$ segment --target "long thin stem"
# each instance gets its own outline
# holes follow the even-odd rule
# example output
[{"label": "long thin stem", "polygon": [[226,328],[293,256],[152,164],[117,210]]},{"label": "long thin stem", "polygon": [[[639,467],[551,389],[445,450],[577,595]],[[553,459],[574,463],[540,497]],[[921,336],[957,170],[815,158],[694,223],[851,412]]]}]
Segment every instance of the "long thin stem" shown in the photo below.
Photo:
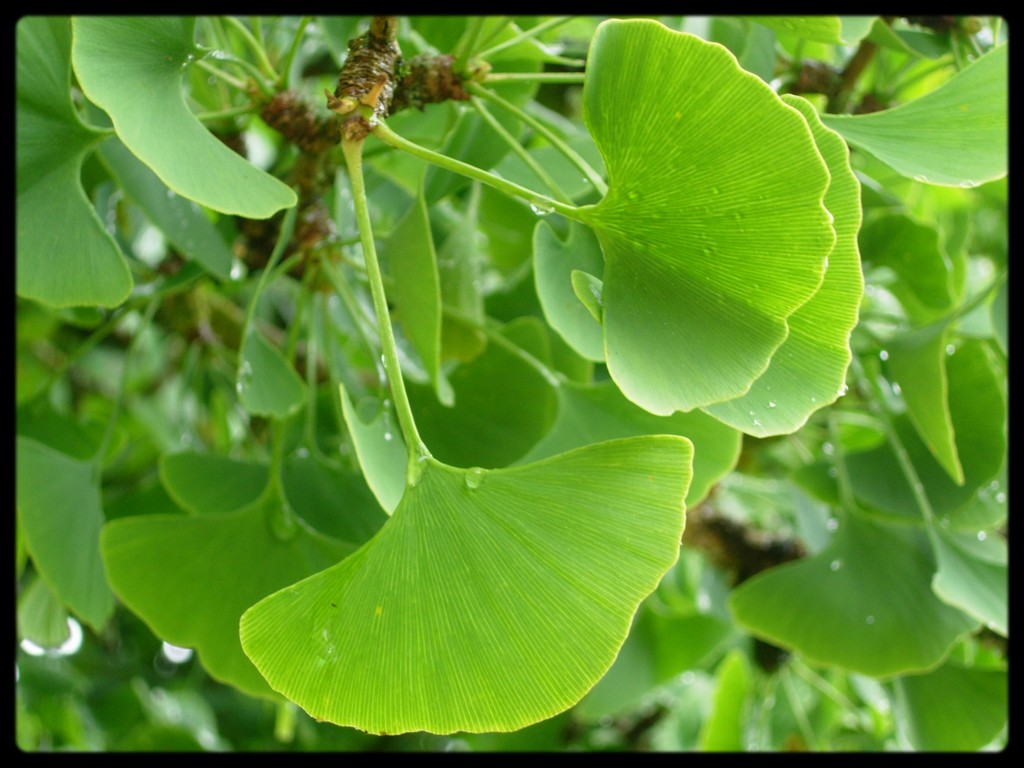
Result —
[{"label": "long thin stem", "polygon": [[362,169],[362,157],[363,139],[353,140],[343,138],[342,148],[348,168],[356,217],[365,259],[371,292],[378,323],[384,366],[391,390],[395,409],[409,453],[408,478],[413,481],[421,470],[422,459],[431,456],[418,432],[404,383],[373,236]]},{"label": "long thin stem", "polygon": [[503,335],[499,329],[493,326],[447,306],[442,306],[442,312],[444,316],[449,317],[467,326],[484,333],[489,341],[493,342],[518,358],[538,372],[551,387],[560,387],[562,383],[561,375],[549,367],[533,355]]},{"label": "long thin stem", "polygon": [[464,71],[469,60],[473,54],[486,20],[483,16],[477,16],[470,20],[464,33],[453,50],[454,60],[453,69],[457,72]]},{"label": "long thin stem", "polygon": [[466,88],[474,95],[488,100],[513,114],[544,138],[584,174],[584,176],[603,197],[607,192],[607,185],[601,175],[578,153],[542,122],[536,118],[492,91],[476,83],[469,83]]},{"label": "long thin stem", "polygon": [[459,174],[478,180],[506,194],[526,200],[539,212],[556,212],[573,219],[581,220],[579,207],[566,204],[509,181],[489,172],[421,146],[401,137],[386,126],[384,122],[379,122],[372,130],[373,134],[385,143]]},{"label": "long thin stem", "polygon": [[490,112],[480,98],[473,96],[472,101],[473,106],[477,109],[481,116],[512,150],[554,194],[564,202],[571,204],[572,200],[570,196],[566,194],[552,177],[522,145]]},{"label": "long thin stem", "polygon": [[279,231],[278,240],[266,266],[260,276],[253,296],[247,309],[244,327],[247,334],[252,327],[257,304],[264,288],[268,282],[271,274],[284,252],[291,238],[294,229],[297,208],[293,207],[286,212]]},{"label": "long thin stem", "polygon": [[263,45],[257,40],[246,26],[238,19],[232,16],[226,16],[225,21],[236,29],[246,42],[254,55],[263,73],[273,82],[278,82],[280,77],[269,60]]},{"label": "long thin stem", "polygon": [[293,62],[303,41],[305,29],[312,22],[312,17],[305,16],[300,19],[294,36],[288,49],[280,63],[281,77],[283,78],[285,87],[291,87],[289,80]]},{"label": "long thin stem", "polygon": [[101,473],[103,460],[113,437],[118,418],[127,394],[130,367],[137,355],[143,336],[158,308],[161,304],[159,298],[154,296],[149,299],[148,305],[127,352],[124,359],[118,394],[113,403],[113,409],[107,420],[106,427],[97,449],[92,458],[93,470],[97,477]]},{"label": "long thin stem", "polygon": [[497,72],[490,72],[483,79],[484,83],[503,82],[528,82],[574,84],[582,84],[585,79],[585,72],[541,72],[537,73],[517,72],[513,73]]},{"label": "long thin stem", "polygon": [[245,81],[237,78],[225,72],[219,68],[211,64],[204,59],[196,59],[196,65],[206,70],[215,76],[237,89],[244,91],[248,88]]},{"label": "long thin stem", "polygon": [[541,23],[505,41],[478,53],[477,56],[482,59],[486,59],[494,54],[512,47],[527,40],[535,38],[541,33],[561,25],[572,19],[569,15],[561,17],[557,17]]}]

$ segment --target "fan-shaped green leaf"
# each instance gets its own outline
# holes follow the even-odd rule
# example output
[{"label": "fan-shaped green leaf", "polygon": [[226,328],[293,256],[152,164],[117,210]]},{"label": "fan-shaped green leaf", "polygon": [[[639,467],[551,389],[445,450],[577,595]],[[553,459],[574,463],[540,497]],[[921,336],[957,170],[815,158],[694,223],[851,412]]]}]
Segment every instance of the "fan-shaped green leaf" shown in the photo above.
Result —
[{"label": "fan-shaped green leaf", "polygon": [[587,445],[617,438],[654,434],[671,434],[687,437],[694,445],[693,473],[686,499],[687,506],[692,507],[702,501],[713,485],[736,466],[741,446],[741,433],[702,412],[679,413],[666,417],[655,416],[628,401],[610,380],[594,385],[564,382],[557,388],[558,410],[551,428],[519,463],[533,462]]},{"label": "fan-shaped green leaf", "polygon": [[103,572],[99,549],[100,530],[104,520],[98,484],[92,464],[76,460],[32,439],[18,436],[16,443],[16,508],[18,524],[37,570],[63,604],[97,630],[101,629],[113,611],[114,601]]},{"label": "fan-shaped green leaf", "polygon": [[16,293],[54,307],[92,305],[115,307],[127,298],[133,283],[125,258],[97,216],[83,189],[80,176],[83,157],[105,134],[81,121],[70,99],[70,24],[67,18],[28,17],[19,20],[16,30],[16,162],[17,184],[16,215]]},{"label": "fan-shaped green leaf", "polygon": [[237,390],[241,401],[246,410],[253,414],[283,418],[292,413],[302,405],[307,394],[304,383],[280,351],[275,347],[256,328],[249,328],[242,342],[237,381]]},{"label": "fan-shaped green leaf", "polygon": [[936,319],[950,309],[954,301],[952,274],[935,228],[918,222],[903,214],[890,214],[878,217],[866,224],[859,234],[860,249],[865,263],[891,269],[895,278],[887,281],[878,275],[873,282],[878,285],[885,285],[901,303],[911,318],[919,322],[928,322]]},{"label": "fan-shaped green leaf", "polygon": [[444,360],[457,359],[465,362],[472,360],[486,346],[486,336],[481,329],[485,324],[482,272],[486,259],[487,236],[481,231],[480,216],[481,184],[473,187],[465,213],[449,231],[437,253],[437,264],[443,309],[441,332],[442,355]]},{"label": "fan-shaped green leaf", "polygon": [[967,616],[936,598],[929,587],[936,567],[926,535],[917,528],[883,523],[860,514],[848,513],[841,523],[832,543],[817,555],[762,572],[735,588],[729,604],[738,623],[757,636],[799,652],[810,662],[841,667],[870,676],[886,676],[930,669],[944,657],[959,636],[976,625]]},{"label": "fan-shaped green leaf", "polygon": [[416,484],[409,487],[392,519],[366,546],[338,565],[260,601],[242,616],[242,645],[271,685],[317,718],[378,733],[513,730],[553,715],[574,704],[609,667],[625,638],[638,605],[677,557],[693,447],[681,438],[662,436],[619,440],[591,446],[535,464],[501,470],[458,470],[428,459]]},{"label": "fan-shaped green leaf", "polygon": [[929,94],[891,109],[863,115],[823,115],[823,121],[852,144],[867,151],[903,175],[931,184],[973,186],[1007,175],[1008,162],[1008,43],[990,51],[967,66]]},{"label": "fan-shaped green leaf", "polygon": [[316,455],[299,453],[287,459],[282,470],[283,491],[293,511],[305,522],[318,531],[341,540],[361,544],[369,539],[388,520],[359,472],[342,470]]},{"label": "fan-shaped green leaf", "polygon": [[231,250],[214,225],[195,203],[180,197],[166,187],[152,171],[134,157],[120,141],[112,138],[100,146],[99,154],[126,193],[183,256],[198,263],[211,274],[222,280],[229,279],[232,260]]},{"label": "fan-shaped green leaf", "polygon": [[146,515],[114,520],[105,526],[100,537],[103,558],[112,587],[120,599],[149,625],[157,636],[178,646],[195,648],[207,670],[218,680],[229,683],[252,695],[275,696],[242,651],[238,636],[238,620],[244,610],[272,592],[312,574],[350,553],[355,547],[287,523],[280,498],[261,499],[235,512],[211,515]]},{"label": "fan-shaped green leaf", "polygon": [[706,407],[708,413],[749,434],[763,436],[793,432],[805,423],[812,412],[833,402],[846,391],[845,376],[851,357],[849,338],[858,318],[863,286],[857,240],[861,219],[860,186],[850,167],[848,148],[838,135],[823,126],[813,107],[804,99],[788,95],[783,100],[801,112],[810,126],[819,150],[829,168],[831,179],[824,201],[834,219],[836,242],[829,256],[825,277],[817,293],[788,318],[789,335],[773,357],[767,369],[754,383],[746,394],[736,399]]},{"label": "fan-shaped green leaf", "polygon": [[165,489],[179,506],[194,513],[226,512],[235,510],[256,500],[260,495],[268,480],[268,465],[247,461],[243,461],[210,453],[184,452],[162,455],[159,464],[160,477]]},{"label": "fan-shaped green leaf", "polygon": [[536,291],[548,322],[574,350],[587,359],[594,361],[604,361],[604,348],[602,328],[573,290],[572,273],[577,270],[600,277],[604,268],[600,245],[590,229],[574,222],[570,222],[568,235],[563,241],[549,225],[539,221],[534,232],[533,249],[534,278]]},{"label": "fan-shaped green leaf", "polygon": [[934,752],[974,751],[985,747],[1007,723],[1008,703],[1008,677],[1006,670],[966,668],[950,662],[927,674],[902,677],[896,680],[897,708],[908,738],[916,750]]},{"label": "fan-shaped green leaf", "polygon": [[623,713],[639,706],[643,695],[710,657],[734,631],[728,622],[710,615],[694,614],[682,616],[664,615],[641,606],[628,637],[610,669],[572,711],[575,716],[590,721]]},{"label": "fan-shaped green leaf", "polygon": [[196,118],[185,103],[181,86],[183,73],[198,53],[194,41],[194,17],[120,17],[84,16],[74,18],[72,56],[75,72],[85,95],[109,114],[121,141],[176,193],[220,212],[259,219],[268,218],[278,210],[296,205],[297,197],[287,185],[260,170],[216,139]]},{"label": "fan-shaped green leaf", "polygon": [[19,596],[17,608],[17,623],[19,636],[25,638],[43,648],[57,648],[69,638],[70,632],[67,614],[63,606],[41,578],[34,578]]},{"label": "fan-shaped green leaf", "polygon": [[750,16],[749,19],[783,33],[819,42],[838,44],[844,41],[842,36],[843,24],[840,17],[836,16]]},{"label": "fan-shaped green leaf", "polygon": [[726,49],[650,21],[603,21],[593,38],[584,90],[584,117],[605,161],[610,177],[609,193],[598,205],[581,208],[578,216],[595,230],[605,254],[603,297],[606,360],[611,375],[627,397],[653,413],[668,414],[744,395],[788,334],[786,319],[818,290],[835,237],[823,199],[830,177],[805,120],[758,78],[741,70]]},{"label": "fan-shaped green leaf", "polygon": [[1008,632],[1008,553],[1006,543],[997,534],[952,532],[938,526],[934,542],[938,567],[932,586],[935,592],[941,599],[983,622],[987,627],[1006,636]]}]

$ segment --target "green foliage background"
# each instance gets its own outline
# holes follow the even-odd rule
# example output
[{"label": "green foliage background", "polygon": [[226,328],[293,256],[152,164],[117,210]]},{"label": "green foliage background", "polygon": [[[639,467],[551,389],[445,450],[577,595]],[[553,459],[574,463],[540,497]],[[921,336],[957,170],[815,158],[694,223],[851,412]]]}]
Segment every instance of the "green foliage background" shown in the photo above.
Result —
[{"label": "green foliage background", "polygon": [[400,18],[396,37],[404,56],[450,54],[456,71],[474,73],[467,98],[397,111],[367,137],[358,169],[338,145],[337,120],[322,104],[367,17],[28,17],[17,22],[16,465],[16,744],[25,751],[582,751],[981,750],[1006,746],[1008,701],[1007,392],[1007,26],[1001,18],[927,17]]}]

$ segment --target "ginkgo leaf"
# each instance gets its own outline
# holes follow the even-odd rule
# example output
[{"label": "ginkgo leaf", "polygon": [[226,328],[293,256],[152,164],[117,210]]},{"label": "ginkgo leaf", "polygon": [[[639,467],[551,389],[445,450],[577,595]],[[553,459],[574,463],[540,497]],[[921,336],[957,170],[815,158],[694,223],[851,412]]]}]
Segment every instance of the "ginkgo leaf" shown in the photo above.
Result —
[{"label": "ginkgo leaf", "polygon": [[178,196],[168,189],[151,170],[142,163],[115,137],[101,144],[99,154],[127,194],[144,212],[151,222],[161,230],[171,244],[184,256],[199,263],[207,271],[222,280],[229,279],[232,260],[231,249],[213,223],[196,203]]},{"label": "ginkgo leaf", "polygon": [[1009,586],[1008,549],[1005,541],[995,533],[977,532],[963,533],[953,532],[936,525],[933,541],[938,567],[932,586],[935,592],[941,599],[983,622],[988,628],[1003,635],[1008,635],[1008,590]]},{"label": "ginkgo leaf", "polygon": [[114,609],[114,600],[104,575],[99,550],[100,529],[104,522],[98,479],[91,463],[77,460],[32,439],[19,436],[16,441],[16,511],[18,523],[36,568],[60,602],[97,630],[101,629]]},{"label": "ginkgo leaf", "polygon": [[66,18],[27,17],[19,20],[16,33],[17,55],[16,143],[17,187],[16,212],[16,293],[54,307],[95,305],[115,307],[128,297],[133,284],[128,265],[117,244],[104,227],[81,185],[81,165],[86,155],[105,133],[81,121],[70,98],[70,25]]},{"label": "ginkgo leaf", "polygon": [[683,437],[657,436],[612,441],[582,448],[535,464],[496,470],[456,469],[427,458],[417,482],[409,486],[393,517],[369,543],[338,565],[271,595],[244,613],[241,623],[242,646],[272,687],[319,719],[376,733],[514,730],[556,714],[577,702],[610,666],[626,636],[634,613],[676,558],[683,525],[683,501],[689,481],[692,447]]},{"label": "ginkgo leaf", "polygon": [[742,70],[727,49],[650,21],[611,21],[601,23],[591,45],[584,91],[584,117],[609,170],[609,192],[597,205],[580,208],[577,217],[593,228],[604,251],[603,308],[605,354],[610,375],[630,400],[661,416],[735,398],[749,389],[788,334],[787,318],[817,292],[836,237],[823,201],[830,177],[804,116],[786,104],[760,79]]},{"label": "ginkgo leaf", "polygon": [[926,670],[939,663],[960,635],[976,625],[969,617],[938,599],[930,590],[935,564],[925,532],[908,526],[884,523],[866,515],[849,512],[842,520],[832,542],[817,555],[770,569],[742,583],[731,595],[730,607],[738,623],[757,636],[796,651],[812,663],[837,666],[871,676],[886,676]]},{"label": "ginkgo leaf", "polygon": [[282,418],[292,413],[302,405],[307,395],[304,383],[277,347],[273,346],[257,328],[251,326],[242,341],[236,387],[240,400],[247,411],[254,414]]},{"label": "ginkgo leaf", "polygon": [[686,499],[687,506],[692,507],[702,501],[713,485],[734,468],[740,454],[742,436],[740,432],[699,411],[662,417],[651,414],[627,400],[610,380],[588,385],[563,381],[556,390],[558,406],[554,422],[549,430],[518,463],[526,464],[590,444],[613,439],[651,434],[672,434],[686,437],[694,446],[693,471]]},{"label": "ginkgo leaf", "polygon": [[297,196],[287,185],[253,165],[214,137],[187,107],[182,90],[182,77],[199,53],[194,42],[195,17],[127,17],[83,16],[73,19],[72,61],[78,81],[88,98],[107,112],[121,141],[177,194],[221,212],[260,219],[296,204]]},{"label": "ginkgo leaf", "polygon": [[926,674],[901,677],[894,681],[896,709],[908,739],[917,750],[932,752],[967,752],[982,749],[994,739],[1007,723],[1009,682],[1006,669],[969,668],[951,661]]},{"label": "ginkgo leaf", "polygon": [[350,553],[356,545],[323,536],[287,520],[280,498],[261,498],[239,510],[217,514],[183,515],[141,515],[110,521],[101,533],[101,550],[111,586],[120,599],[152,628],[157,636],[176,645],[196,649],[203,664],[214,678],[231,684],[251,695],[276,696],[243,653],[238,638],[238,620],[244,610],[268,594],[314,573]]},{"label": "ginkgo leaf", "polygon": [[901,174],[930,184],[974,186],[1006,175],[1008,166],[1008,43],[993,49],[958,72],[935,90],[919,98],[890,109],[862,115],[823,115],[823,121],[853,145],[869,152]]},{"label": "ginkgo leaf", "polygon": [[828,165],[831,179],[824,201],[834,219],[836,242],[829,256],[825,277],[817,293],[788,318],[789,335],[773,357],[767,369],[741,398],[705,407],[706,412],[751,435],[762,436],[793,432],[804,424],[811,413],[833,402],[846,391],[845,379],[851,356],[849,341],[851,333],[858,320],[863,284],[857,241],[861,220],[860,186],[849,164],[849,149],[838,135],[823,126],[812,105],[802,98],[786,95],[783,101],[801,111],[811,128],[819,150]]},{"label": "ginkgo leaf", "polygon": [[948,400],[948,386],[946,368],[948,329],[948,321],[943,321],[895,338],[888,343],[888,361],[891,377],[901,390],[908,414],[922,440],[942,467],[958,485],[964,485],[965,478],[958,454]]}]

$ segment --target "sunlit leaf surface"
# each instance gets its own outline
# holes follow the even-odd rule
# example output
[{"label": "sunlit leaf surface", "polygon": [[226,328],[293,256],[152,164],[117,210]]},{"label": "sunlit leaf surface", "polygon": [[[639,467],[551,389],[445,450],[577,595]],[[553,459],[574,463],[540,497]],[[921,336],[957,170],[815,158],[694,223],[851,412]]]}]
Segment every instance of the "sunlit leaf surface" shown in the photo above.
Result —
[{"label": "sunlit leaf surface", "polygon": [[266,598],[244,614],[241,625],[242,646],[271,685],[317,718],[378,733],[513,730],[556,714],[575,703],[609,667],[626,636],[634,611],[676,558],[683,525],[683,500],[690,477],[691,445],[682,438],[663,436],[609,441],[525,466],[499,470],[455,469],[428,459],[417,484],[410,486],[392,518],[368,544],[340,564]]},{"label": "sunlit leaf surface", "polygon": [[687,34],[674,32],[653,21],[612,21],[601,24],[592,42],[584,91],[584,116],[609,172],[609,192],[597,205],[581,209],[580,217],[595,230],[605,255],[603,296],[605,347],[608,370],[626,396],[649,411],[663,415],[735,398],[745,393],[789,334],[786,319],[818,290],[836,236],[823,201],[830,177],[803,116],[787,105],[760,79],[740,69],[728,50]]}]

